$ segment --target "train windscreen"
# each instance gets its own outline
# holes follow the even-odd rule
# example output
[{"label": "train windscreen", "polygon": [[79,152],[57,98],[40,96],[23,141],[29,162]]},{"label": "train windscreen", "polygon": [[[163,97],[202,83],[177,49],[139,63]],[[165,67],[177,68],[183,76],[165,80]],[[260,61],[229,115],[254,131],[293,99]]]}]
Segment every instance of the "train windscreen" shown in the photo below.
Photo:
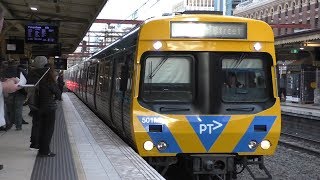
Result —
[{"label": "train windscreen", "polygon": [[188,102],[192,101],[192,88],[191,75],[192,59],[189,57],[182,57],[166,56],[161,57],[148,57],[145,61],[145,68],[143,87],[143,94],[142,94],[144,101],[161,101]]},{"label": "train windscreen", "polygon": [[258,58],[223,58],[222,61],[222,70],[224,78],[224,83],[222,89],[222,100],[226,102],[263,102],[270,97],[268,91],[266,84],[266,70],[263,65],[263,60]]}]

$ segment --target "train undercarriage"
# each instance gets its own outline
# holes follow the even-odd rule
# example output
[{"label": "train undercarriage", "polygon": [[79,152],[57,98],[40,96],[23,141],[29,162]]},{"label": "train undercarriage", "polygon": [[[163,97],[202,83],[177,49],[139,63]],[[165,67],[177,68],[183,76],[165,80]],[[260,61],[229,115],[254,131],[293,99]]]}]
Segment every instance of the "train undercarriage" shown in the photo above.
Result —
[{"label": "train undercarriage", "polygon": [[[237,175],[241,173],[246,169],[253,180],[265,180],[272,179],[271,175],[267,169],[264,164],[264,160],[263,156],[239,156],[235,154],[180,154],[175,157],[153,157],[145,158],[150,165],[152,166],[168,180],[178,180],[182,179],[189,180],[228,180],[237,179]],[[258,168],[260,171],[259,175],[257,175],[257,170],[251,170]],[[265,176],[260,177],[262,172]]]}]

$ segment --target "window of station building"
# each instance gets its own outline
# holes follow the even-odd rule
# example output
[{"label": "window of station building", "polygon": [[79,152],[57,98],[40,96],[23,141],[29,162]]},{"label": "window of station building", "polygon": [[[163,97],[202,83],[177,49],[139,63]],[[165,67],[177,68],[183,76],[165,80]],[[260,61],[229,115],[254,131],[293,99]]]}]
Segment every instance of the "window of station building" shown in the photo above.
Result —
[{"label": "window of station building", "polygon": [[315,0],[315,9],[319,8],[319,0]]},{"label": "window of station building", "polygon": [[278,11],[277,9],[278,13],[278,18],[281,18],[281,13],[282,7],[280,6],[282,5],[278,6]]},{"label": "window of station building", "polygon": [[307,2],[307,10],[309,11],[311,7],[310,2],[309,0]]},{"label": "window of station building", "polygon": [[292,4],[292,15],[295,14],[295,9],[296,3],[294,1]]},{"label": "window of station building", "polygon": [[274,18],[274,9],[272,7],[271,11],[271,15],[270,13],[271,19],[272,21]]},{"label": "window of station building", "polygon": [[287,4],[285,4],[285,14],[286,18],[288,15],[288,11],[289,5]]},{"label": "window of station building", "polygon": [[302,5],[302,0],[300,0],[299,5],[299,13],[303,12],[302,11],[303,6]]}]

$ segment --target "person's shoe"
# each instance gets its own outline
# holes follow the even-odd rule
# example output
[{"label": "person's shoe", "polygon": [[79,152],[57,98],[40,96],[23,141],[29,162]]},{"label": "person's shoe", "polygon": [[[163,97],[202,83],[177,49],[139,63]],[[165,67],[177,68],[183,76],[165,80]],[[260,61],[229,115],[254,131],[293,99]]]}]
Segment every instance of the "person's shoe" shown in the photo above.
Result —
[{"label": "person's shoe", "polygon": [[16,131],[21,131],[23,129],[20,127],[16,127]]},{"label": "person's shoe", "polygon": [[22,124],[30,124],[27,122],[23,119],[22,120]]},{"label": "person's shoe", "polygon": [[29,146],[30,150],[39,150],[39,145],[34,144],[30,144],[30,148]]},{"label": "person's shoe", "polygon": [[3,168],[3,165],[1,163],[0,165],[0,170],[4,169]]},{"label": "person's shoe", "polygon": [[2,126],[1,128],[0,126],[0,131],[6,131],[6,128]]},{"label": "person's shoe", "polygon": [[12,123],[8,125],[7,124],[5,130],[7,131],[11,129],[13,125]]},{"label": "person's shoe", "polygon": [[47,154],[38,153],[38,156],[41,157],[54,157],[57,155],[54,153],[50,152]]}]

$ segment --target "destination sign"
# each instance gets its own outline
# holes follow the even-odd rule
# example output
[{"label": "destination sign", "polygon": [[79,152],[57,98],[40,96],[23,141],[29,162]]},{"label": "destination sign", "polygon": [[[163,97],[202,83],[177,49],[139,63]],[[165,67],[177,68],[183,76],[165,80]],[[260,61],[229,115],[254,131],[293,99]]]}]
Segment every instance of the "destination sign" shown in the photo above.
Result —
[{"label": "destination sign", "polygon": [[208,38],[229,39],[246,39],[247,37],[247,24],[245,23],[232,23],[226,22],[228,23],[220,22],[171,22],[171,38]]},{"label": "destination sign", "polygon": [[26,25],[25,33],[26,37],[25,39],[27,43],[47,43],[49,44],[58,42],[58,30],[57,26],[53,26],[45,25],[47,26],[41,25]]}]

